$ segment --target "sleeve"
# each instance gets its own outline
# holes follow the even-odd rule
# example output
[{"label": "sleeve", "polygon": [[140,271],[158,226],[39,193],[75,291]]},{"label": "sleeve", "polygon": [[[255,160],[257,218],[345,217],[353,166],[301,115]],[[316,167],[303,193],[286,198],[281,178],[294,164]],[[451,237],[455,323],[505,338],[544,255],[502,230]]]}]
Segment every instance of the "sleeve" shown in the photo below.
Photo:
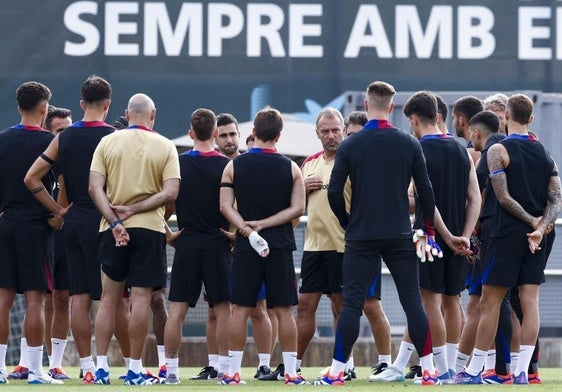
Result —
[{"label": "sleeve", "polygon": [[168,150],[168,154],[166,162],[164,167],[163,174],[163,181],[171,179],[181,179],[179,163],[179,158],[175,146],[170,142]]},{"label": "sleeve", "polygon": [[340,146],[337,152],[331,175],[328,191],[328,198],[330,206],[334,214],[337,218],[341,226],[345,230],[347,227],[349,218],[346,209],[344,194],[344,187],[349,174],[349,168],[345,154]]},{"label": "sleeve", "polygon": [[[416,141],[417,145],[415,159],[414,161],[412,175],[418,195],[424,222],[426,227],[431,230],[434,224],[435,204],[435,200],[432,185],[428,175],[425,159],[420,144]],[[413,229],[419,228],[418,226]]]},{"label": "sleeve", "polygon": [[105,137],[101,139],[101,140],[94,152],[90,168],[90,170],[99,173],[105,177],[107,176],[105,162],[104,157]]}]

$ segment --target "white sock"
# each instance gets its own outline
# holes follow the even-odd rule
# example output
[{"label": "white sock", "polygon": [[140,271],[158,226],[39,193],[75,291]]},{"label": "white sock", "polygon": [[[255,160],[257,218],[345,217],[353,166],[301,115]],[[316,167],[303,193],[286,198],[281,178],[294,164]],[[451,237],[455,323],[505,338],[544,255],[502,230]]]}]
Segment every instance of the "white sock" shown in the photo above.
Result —
[{"label": "white sock", "polygon": [[435,364],[435,368],[439,374],[446,374],[448,371],[447,355],[446,350],[446,345],[441,346],[437,346],[432,348],[434,362]]},{"label": "white sock", "polygon": [[142,367],[141,360],[139,359],[133,359],[131,358],[129,365],[129,370],[135,373],[136,374],[142,373]]},{"label": "white sock", "polygon": [[329,375],[333,376],[337,376],[341,373],[345,371],[345,363],[339,361],[334,359],[332,359],[332,363],[330,368]]},{"label": "white sock", "polygon": [[[106,355],[99,355],[96,357],[97,363],[97,367],[98,369],[102,369],[106,371],[109,371],[109,369],[107,357]],[[127,360],[125,360],[127,367],[128,368]]]},{"label": "white sock", "polygon": [[124,357],[125,366],[128,370],[129,367],[130,359],[130,357]]},{"label": "white sock", "polygon": [[422,371],[428,370],[431,375],[435,375],[435,369],[433,361],[434,361],[434,355],[432,354],[428,354],[420,358],[420,362],[422,369]]},{"label": "white sock", "polygon": [[491,369],[495,369],[496,357],[496,350],[494,349],[489,349],[488,352],[485,363],[485,365],[484,369],[487,370]]},{"label": "white sock", "polygon": [[351,355],[346,363],[346,367],[345,371],[348,372],[351,370],[353,370],[355,366],[354,365],[354,360],[352,355]]},{"label": "white sock", "polygon": [[446,343],[446,348],[447,362],[449,369],[454,369],[455,364],[459,345],[458,343]]},{"label": "white sock", "polygon": [[209,366],[215,368],[213,369],[218,369],[219,367],[219,362],[220,358],[218,354],[208,354],[208,360]]},{"label": "white sock", "polygon": [[241,372],[241,366],[243,354],[243,351],[235,351],[229,350],[229,368],[228,375],[233,377],[236,373],[240,374]]},{"label": "white sock", "polygon": [[296,362],[297,352],[282,352],[282,356],[285,367],[285,374],[292,378],[293,378],[297,377],[296,370]]},{"label": "white sock", "polygon": [[179,358],[175,357],[177,358],[165,358],[165,363],[167,367],[167,374],[169,375],[173,374],[179,377]]},{"label": "white sock", "polygon": [[218,368],[214,368],[219,370],[218,371],[218,372],[224,375],[224,374],[228,374],[229,368],[229,357],[227,356],[223,356],[219,355],[218,358]]},{"label": "white sock", "polygon": [[511,352],[510,356],[511,358],[510,367],[510,371],[513,373],[515,373],[519,363],[519,359],[520,357],[519,352]]},{"label": "white sock", "polygon": [[297,370],[301,369],[302,363],[302,359],[298,359],[297,357],[296,364],[296,368]]},{"label": "white sock", "polygon": [[266,366],[268,367],[270,366],[270,362],[271,354],[267,353],[258,353],[259,361],[259,365],[258,367],[262,366]]},{"label": "white sock", "polygon": [[406,342],[401,340],[399,351],[397,356],[392,366],[393,366],[401,370],[405,368],[409,361],[412,355],[415,350],[415,346],[411,343]]},{"label": "white sock", "polygon": [[94,373],[95,375],[95,366],[92,355],[90,355],[90,356],[82,358],[80,358],[80,366],[84,374],[88,373],[86,372],[91,372],[93,376]]},{"label": "white sock", "polygon": [[51,338],[52,348],[52,354],[50,364],[50,368],[58,368],[62,367],[62,361],[65,349],[67,344],[67,340],[63,339]]},{"label": "white sock", "polygon": [[454,369],[456,373],[463,371],[466,367],[469,357],[470,359],[470,354],[466,354],[462,353],[459,351],[457,354],[455,362],[455,367]]},{"label": "white sock", "polygon": [[383,355],[379,354],[378,358],[378,362],[381,363],[385,363],[388,365],[389,365],[393,362],[391,360],[391,356],[390,354],[386,355]]},{"label": "white sock", "polygon": [[481,350],[475,348],[473,352],[471,360],[469,366],[465,371],[469,374],[475,376],[482,372],[483,368],[487,355],[487,351]]},{"label": "white sock", "polygon": [[165,346],[163,345],[157,345],[158,363],[158,367],[163,367],[161,366],[165,365]]},{"label": "white sock", "polygon": [[43,373],[42,361],[43,357],[43,345],[39,346],[33,347],[28,346],[28,351],[29,369],[30,373],[31,371],[37,375],[42,375]]},{"label": "white sock", "polygon": [[28,347],[26,338],[25,337],[20,339],[20,360],[19,365],[24,367],[29,368],[28,351]]},{"label": "white sock", "polygon": [[522,372],[526,374],[528,373],[528,369],[535,347],[534,345],[520,345],[519,361],[515,371],[514,375],[517,376]]},{"label": "white sock", "polygon": [[6,372],[5,373],[6,368],[6,362],[5,364],[7,349],[7,344],[0,344],[0,371],[4,371],[5,374]]}]

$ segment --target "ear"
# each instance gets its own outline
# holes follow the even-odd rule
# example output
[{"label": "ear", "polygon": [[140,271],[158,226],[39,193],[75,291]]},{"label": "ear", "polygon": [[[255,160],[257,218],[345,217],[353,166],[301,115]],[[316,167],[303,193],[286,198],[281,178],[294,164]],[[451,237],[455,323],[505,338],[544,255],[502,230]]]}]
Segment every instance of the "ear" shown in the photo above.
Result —
[{"label": "ear", "polygon": [[80,100],[80,106],[83,111],[85,108],[85,102],[84,100]]},{"label": "ear", "polygon": [[391,102],[388,113],[391,113],[393,110],[395,106],[394,102]]},{"label": "ear", "polygon": [[532,116],[531,114],[529,121],[528,125],[529,124],[531,124],[533,122],[534,118],[533,114]]},{"label": "ear", "polygon": [[190,129],[188,133],[190,138],[193,140],[195,140],[195,135],[194,131]]},{"label": "ear", "polygon": [[103,107],[104,111],[107,111],[108,110],[111,103],[111,100],[109,99],[104,102],[104,106]]},{"label": "ear", "polygon": [[369,108],[368,107],[368,100],[366,99],[364,99],[364,102],[365,112],[368,112]]},{"label": "ear", "polygon": [[216,129],[212,132],[214,133],[212,134],[214,139],[217,139],[218,137],[218,128],[214,128]]},{"label": "ear", "polygon": [[151,111],[150,120],[153,121],[154,121],[156,114],[156,109],[154,109]]},{"label": "ear", "polygon": [[129,120],[129,113],[127,108],[125,111],[125,117],[127,120],[128,122]]}]

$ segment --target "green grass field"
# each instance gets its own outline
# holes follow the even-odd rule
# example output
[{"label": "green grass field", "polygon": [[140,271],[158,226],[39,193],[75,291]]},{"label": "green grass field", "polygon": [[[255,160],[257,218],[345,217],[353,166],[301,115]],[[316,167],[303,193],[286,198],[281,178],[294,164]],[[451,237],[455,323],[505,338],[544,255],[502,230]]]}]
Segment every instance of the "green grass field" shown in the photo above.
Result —
[{"label": "green grass field", "polygon": [[[562,369],[558,368],[540,369],[543,385],[516,386],[508,385],[490,385],[478,386],[470,385],[466,386],[450,385],[438,386],[438,388],[445,388],[450,392],[472,391],[483,388],[505,388],[515,388],[524,387],[542,391],[562,391]],[[356,368],[358,378],[346,384],[343,388],[361,392],[365,391],[388,392],[393,392],[423,388],[429,388],[414,384],[410,382],[382,384],[368,383],[367,378],[370,374],[370,368]],[[121,381],[117,379],[119,375],[124,373],[125,368],[111,368],[112,386],[83,386],[77,376],[80,370],[74,367],[70,368],[64,368],[70,376],[76,376],[76,378],[66,381],[64,385],[53,385],[39,386],[39,388],[46,388],[50,391],[71,391],[79,388],[111,390],[113,391],[128,390],[135,387],[124,386]],[[196,391],[200,392],[209,391],[216,391],[229,387],[218,385],[213,381],[188,381],[189,377],[198,373],[200,369],[196,368],[181,368],[180,373],[183,382],[179,385],[157,385],[145,387],[165,391]],[[252,379],[255,369],[251,368],[243,368],[242,377],[248,383],[243,386],[237,386],[237,388],[248,389],[259,391],[286,391],[289,387],[280,382],[262,382]],[[9,385],[0,385],[0,390],[14,391],[19,390],[27,390],[36,386],[27,385],[25,381],[10,381]],[[303,374],[307,380],[312,381],[323,368],[306,368]],[[308,390],[324,391],[331,388],[329,387],[303,386]]]}]

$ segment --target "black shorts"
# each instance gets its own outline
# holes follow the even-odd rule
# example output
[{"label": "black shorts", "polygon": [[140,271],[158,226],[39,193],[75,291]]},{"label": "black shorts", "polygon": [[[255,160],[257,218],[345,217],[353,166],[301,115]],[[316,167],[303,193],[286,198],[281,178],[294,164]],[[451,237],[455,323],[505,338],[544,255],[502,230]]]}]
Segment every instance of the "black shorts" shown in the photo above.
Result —
[{"label": "black shorts", "polygon": [[232,259],[232,254],[230,250],[200,249],[178,247],[176,249],[172,269],[169,296],[170,301],[188,303],[190,307],[195,307],[200,295],[203,283],[205,286],[205,294],[210,307],[230,300],[230,291],[229,287]]},{"label": "black shorts", "polygon": [[440,241],[439,244],[443,252],[443,258],[434,257],[434,262],[427,261],[419,263],[420,281],[420,287],[429,291],[446,295],[451,296],[460,294],[465,288],[467,275],[469,270],[469,264],[465,257],[454,255],[454,252]]},{"label": "black shorts", "polygon": [[343,254],[336,251],[303,251],[301,266],[301,286],[299,290],[300,293],[320,293],[329,294],[342,292],[342,274]]},{"label": "black shorts", "polygon": [[63,237],[66,256],[68,263],[68,275],[70,279],[69,290],[71,296],[86,294],[90,295],[92,300],[99,300],[101,297],[101,279],[100,262],[98,258],[99,240],[98,226],[86,226],[69,223],[64,225],[63,230]]},{"label": "black shorts", "polygon": [[1,268],[0,279],[0,288],[13,289],[20,293],[27,291],[51,291],[53,287],[52,273],[53,269],[53,243],[52,230],[46,222],[17,222],[3,216],[0,220],[0,264]]},{"label": "black shorts", "polygon": [[166,256],[166,245],[164,233],[142,228],[127,228],[130,239],[128,245],[123,247],[116,247],[114,238],[110,229],[100,233],[99,256],[102,266],[102,270],[110,279],[120,282],[127,278],[131,287],[143,287],[147,288],[162,287],[162,283],[166,278],[167,267]]},{"label": "black shorts", "polygon": [[234,253],[232,268],[232,303],[242,306],[255,307],[257,297],[263,282],[265,282],[267,302],[268,308],[293,306],[298,303],[296,281],[293,261],[292,250],[280,249],[270,249],[269,255],[265,258],[260,257],[255,251],[239,251]]},{"label": "black shorts", "polygon": [[545,238],[540,245],[542,250],[532,254],[529,250],[526,234],[532,230],[519,230],[502,237],[495,237],[491,239],[489,251],[482,265],[482,283],[502,287],[513,287],[525,284],[539,285],[545,281],[544,271],[547,259],[545,248]]},{"label": "black shorts", "polygon": [[68,266],[66,261],[66,257],[64,248],[63,235],[61,231],[54,231],[54,274],[53,278],[55,290],[69,290],[69,275]]}]

